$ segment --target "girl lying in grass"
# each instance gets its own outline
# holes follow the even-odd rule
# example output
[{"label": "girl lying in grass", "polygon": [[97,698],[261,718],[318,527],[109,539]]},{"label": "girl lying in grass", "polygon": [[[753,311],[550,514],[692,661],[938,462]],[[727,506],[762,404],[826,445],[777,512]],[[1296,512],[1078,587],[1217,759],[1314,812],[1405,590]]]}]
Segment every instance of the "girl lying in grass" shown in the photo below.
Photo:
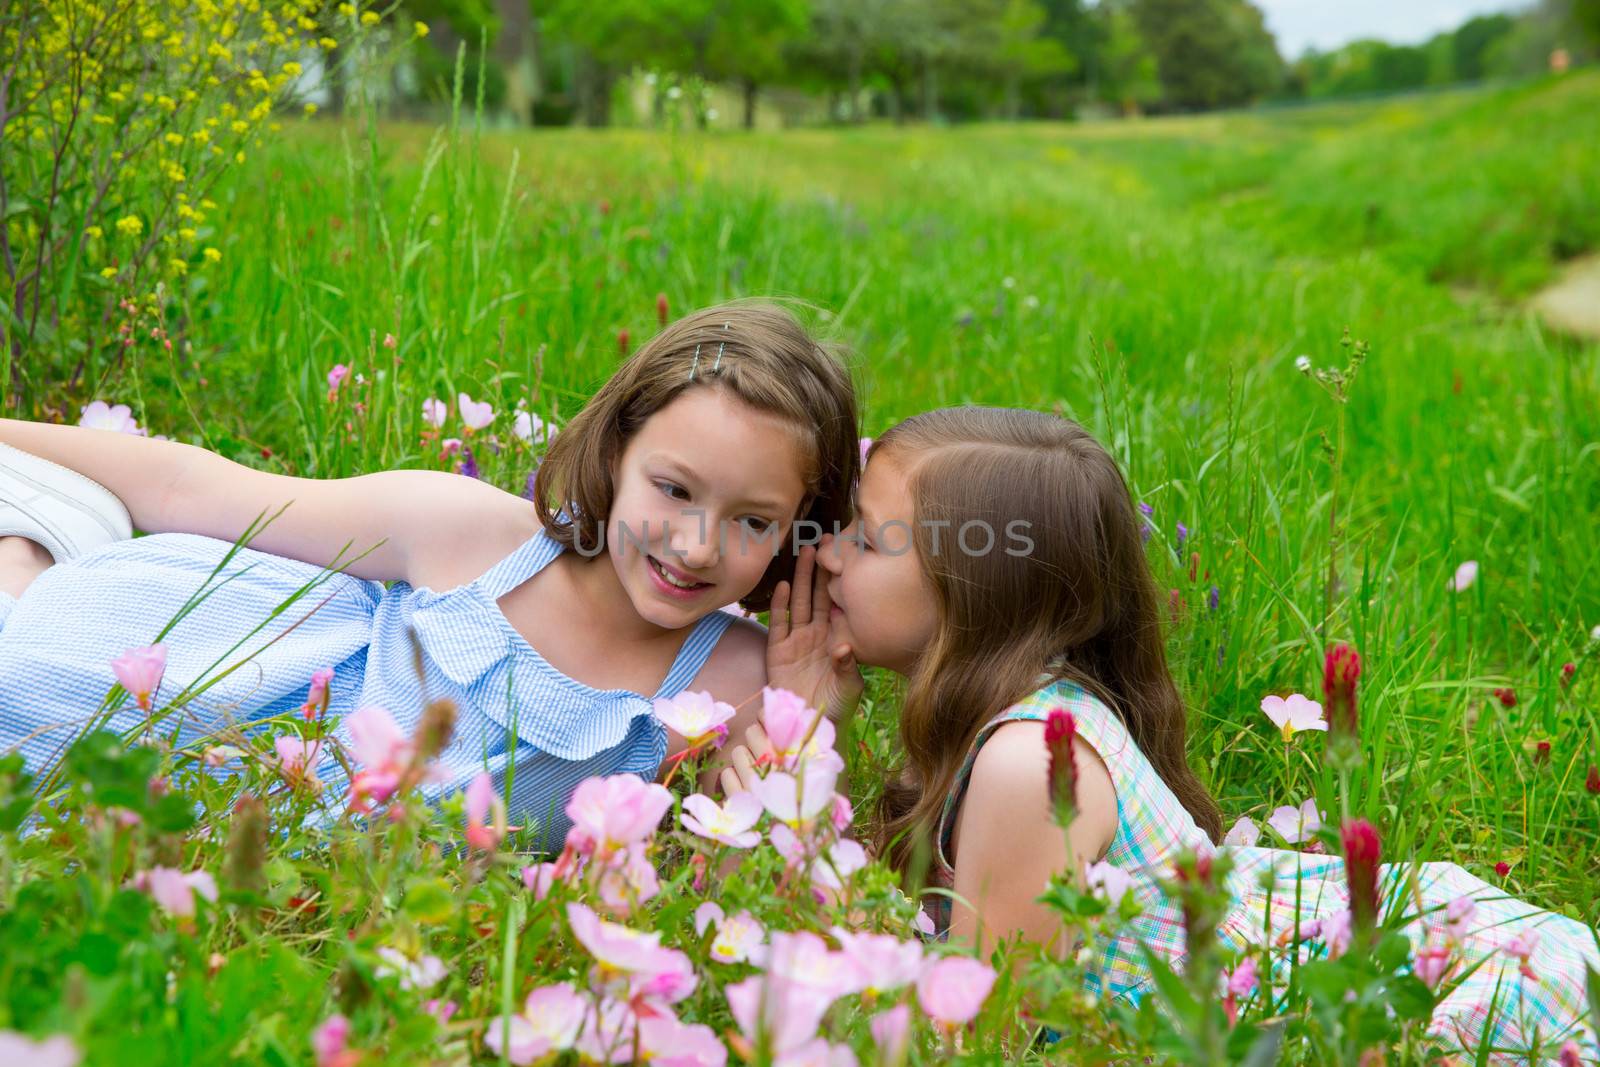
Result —
[{"label": "girl lying in grass", "polygon": [[[1186,851],[1202,855],[1187,877],[1209,879],[1219,809],[1184,761],[1185,709],[1165,663],[1158,598],[1127,487],[1113,459],[1087,432],[1067,420],[1025,410],[962,408],[928,412],[897,425],[874,443],[860,483],[856,521],[815,556],[802,555],[794,581],[774,593],[769,676],[837,714],[851,708],[863,688],[856,661],[888,668],[907,680],[899,727],[905,772],[884,789],[874,848],[915,885],[931,861],[932,903],[938,929],[985,952],[1013,934],[1065,950],[1060,914],[1038,901],[1053,874],[1087,871],[1090,883],[1135,895],[1140,913],[1105,946],[1095,973],[1113,994],[1135,1000],[1150,991],[1153,974],[1141,944],[1163,965],[1184,965],[1186,916],[1159,884]],[[1381,880],[1388,910],[1409,913],[1417,976],[1430,987],[1448,991],[1432,1016],[1433,1031],[1468,1048],[1553,1051],[1582,1025],[1585,964],[1600,966],[1594,936],[1579,923],[1509,898],[1452,864],[1384,867]],[[1234,956],[1303,938],[1315,955],[1339,955],[1370,930],[1379,907],[1378,839],[1370,826],[1356,819],[1344,828],[1349,872],[1340,858],[1253,847],[1230,847],[1232,903],[1214,933]],[[727,792],[751,789],[770,744],[758,724],[720,776]],[[1048,740],[1076,771],[1076,816],[1065,834],[1055,825]]]},{"label": "girl lying in grass", "polygon": [[[358,807],[382,801],[400,786],[409,740],[427,702],[449,698],[459,712],[431,794],[442,795],[487,768],[516,821],[536,824],[547,847],[558,847],[567,830],[566,800],[585,777],[631,772],[652,780],[673,752],[649,701],[693,687],[738,705],[762,690],[765,638],[758,626],[716,609],[734,602],[759,611],[795,563],[788,531],[798,518],[829,526],[845,516],[860,457],[849,372],[786,312],[772,305],[742,304],[704,310],[672,324],[625,362],[552,444],[537,474],[536,505],[484,483],[444,472],[397,470],[341,480],[290,478],[252,470],[190,445],[72,427],[0,420],[0,754],[19,748],[38,776],[88,727],[108,727],[126,735],[152,728],[197,756],[233,723],[301,720],[300,768]],[[369,768],[347,782],[320,735],[333,716]],[[235,555],[231,543],[264,512],[283,511]],[[112,659],[130,696],[95,712],[112,684]],[[130,540],[130,524],[152,535]]]}]

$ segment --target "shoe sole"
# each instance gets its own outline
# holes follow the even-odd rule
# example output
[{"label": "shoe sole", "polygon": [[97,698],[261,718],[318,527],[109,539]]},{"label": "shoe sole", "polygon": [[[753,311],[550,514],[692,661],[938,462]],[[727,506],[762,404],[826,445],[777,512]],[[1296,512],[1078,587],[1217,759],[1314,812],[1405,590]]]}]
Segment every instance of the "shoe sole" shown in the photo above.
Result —
[{"label": "shoe sole", "polygon": [[[88,516],[113,540],[128,539],[132,534],[132,525],[126,507],[116,495],[99,483],[76,471],[12,446],[0,444],[0,477],[12,478],[38,493],[46,494]],[[88,505],[33,477],[24,468],[29,465],[41,465],[79,485],[82,495],[101,498],[102,509]],[[38,517],[30,515],[30,519],[46,529],[60,543],[68,543],[58,530]],[[106,517],[106,511],[122,516],[124,523],[118,524]]]}]

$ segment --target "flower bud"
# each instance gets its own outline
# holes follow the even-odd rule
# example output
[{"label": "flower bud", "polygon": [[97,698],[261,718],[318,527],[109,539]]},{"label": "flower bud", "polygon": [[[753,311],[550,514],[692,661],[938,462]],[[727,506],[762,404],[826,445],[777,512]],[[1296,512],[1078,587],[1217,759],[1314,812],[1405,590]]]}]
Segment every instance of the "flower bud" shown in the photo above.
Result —
[{"label": "flower bud", "polygon": [[617,333],[617,341],[619,356],[624,357],[628,355],[630,348],[630,333],[625,327]]},{"label": "flower bud", "polygon": [[1344,823],[1341,833],[1352,915],[1358,929],[1370,929],[1377,921],[1379,904],[1378,881],[1381,845],[1378,833],[1371,823],[1364,819],[1355,819]]},{"label": "flower bud", "polygon": [[1333,736],[1353,741],[1359,740],[1359,718],[1357,702],[1357,684],[1361,671],[1361,659],[1356,650],[1347,643],[1338,643],[1329,650],[1325,659],[1324,680],[1325,710]]},{"label": "flower bud", "polygon": [[667,295],[663,292],[657,294],[656,301],[656,310],[659,325],[663,327],[667,325],[669,318],[669,304]]},{"label": "flower bud", "polygon": [[1075,717],[1064,708],[1057,707],[1050,710],[1045,727],[1045,741],[1049,758],[1048,778],[1051,809],[1056,822],[1064,828],[1069,826],[1076,816],[1078,775],[1075,761],[1074,744],[1077,728]]}]

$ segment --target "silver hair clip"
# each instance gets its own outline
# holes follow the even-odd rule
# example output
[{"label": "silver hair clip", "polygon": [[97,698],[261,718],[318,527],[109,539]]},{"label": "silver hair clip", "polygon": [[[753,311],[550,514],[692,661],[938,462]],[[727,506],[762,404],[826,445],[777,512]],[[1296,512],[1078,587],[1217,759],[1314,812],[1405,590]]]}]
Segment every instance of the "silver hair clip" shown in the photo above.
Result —
[{"label": "silver hair clip", "polygon": [[692,382],[695,377],[697,369],[701,345],[697,344],[694,356],[694,360],[688,380]]},{"label": "silver hair clip", "polygon": [[[719,369],[725,343],[725,339],[723,342],[719,343],[719,347],[716,359],[712,371],[714,373]],[[729,323],[725,322],[724,327],[725,333],[729,328]]]}]

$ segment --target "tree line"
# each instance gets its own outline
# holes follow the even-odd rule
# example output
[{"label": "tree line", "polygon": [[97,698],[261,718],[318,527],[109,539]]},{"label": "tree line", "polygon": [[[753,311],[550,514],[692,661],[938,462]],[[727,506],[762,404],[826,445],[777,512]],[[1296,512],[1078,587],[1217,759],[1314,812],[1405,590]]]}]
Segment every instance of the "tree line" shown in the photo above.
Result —
[{"label": "tree line", "polygon": [[468,52],[468,92],[521,122],[609,125],[622,88],[643,74],[658,117],[685,100],[702,123],[710,118],[708,86],[734,91],[743,125],[754,125],[762,93],[781,92],[822,101],[828,121],[1065,118],[1091,110],[1119,113],[1211,110],[1275,99],[1317,98],[1395,91],[1541,71],[1558,51],[1573,64],[1593,60],[1600,42],[1600,0],[1544,0],[1520,14],[1478,17],[1417,47],[1361,40],[1336,50],[1285,60],[1259,9],[1245,0],[604,0],[405,0],[403,11],[435,29],[423,56],[422,85],[446,87],[459,45]]}]

